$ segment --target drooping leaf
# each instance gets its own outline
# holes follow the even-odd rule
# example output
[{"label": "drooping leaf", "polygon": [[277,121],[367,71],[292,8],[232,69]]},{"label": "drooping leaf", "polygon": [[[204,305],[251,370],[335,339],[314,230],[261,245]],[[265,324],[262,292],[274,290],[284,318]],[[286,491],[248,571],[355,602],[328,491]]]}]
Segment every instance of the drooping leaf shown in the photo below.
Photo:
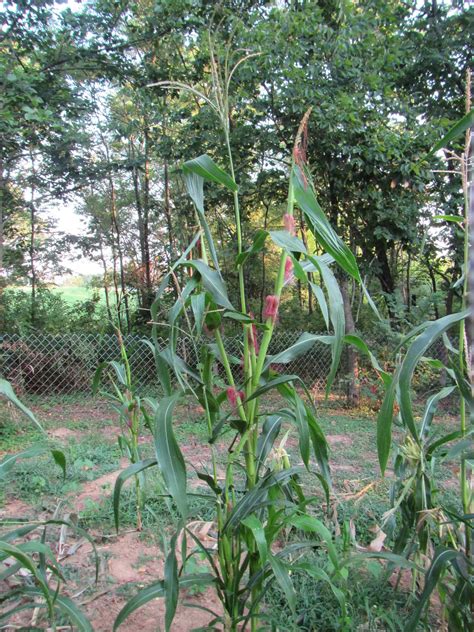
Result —
[{"label": "drooping leaf", "polygon": [[164,572],[165,609],[165,628],[166,632],[170,632],[172,623],[174,618],[177,606],[179,592],[178,571],[176,555],[176,544],[178,536],[181,530],[181,527],[171,539],[168,553],[166,558]]},{"label": "drooping leaf", "polygon": [[253,513],[242,520],[242,524],[251,530],[255,540],[260,557],[261,563],[264,564],[267,560],[269,551],[268,550],[268,544],[265,536],[265,532],[262,524],[258,517]]},{"label": "drooping leaf", "polygon": [[206,153],[196,158],[185,162],[182,167],[183,173],[194,173],[209,181],[215,182],[224,186],[233,192],[237,191],[238,187],[234,180],[215,163]]},{"label": "drooping leaf", "polygon": [[462,558],[463,554],[459,551],[451,549],[441,549],[436,551],[432,562],[425,579],[424,589],[415,606],[412,615],[404,628],[406,632],[415,632],[424,608],[436,586],[442,573],[448,565],[453,563],[458,558]]},{"label": "drooping leaf", "polygon": [[467,114],[454,124],[452,128],[437,142],[426,156],[428,158],[447,145],[453,140],[463,134],[468,129],[474,126],[474,110],[470,110]]},{"label": "drooping leaf", "polygon": [[290,574],[291,566],[286,564],[278,557],[272,554],[269,554],[268,558],[275,578],[280,587],[284,593],[293,615],[295,615],[296,607],[296,592]]},{"label": "drooping leaf", "polygon": [[314,283],[310,282],[309,284],[318,303],[324,320],[326,325],[326,328],[329,329],[329,313],[327,304],[325,296],[323,291],[321,287]]},{"label": "drooping leaf", "polygon": [[260,397],[268,391],[278,387],[279,385],[293,382],[294,381],[301,381],[300,377],[296,375],[281,375],[277,377],[270,380],[261,386],[252,393],[246,400],[248,402],[256,398]]},{"label": "drooping leaf", "polygon": [[114,485],[113,502],[114,515],[115,527],[118,533],[119,527],[120,498],[121,490],[125,482],[130,478],[135,476],[144,470],[157,464],[156,458],[149,458],[130,465],[118,475]]},{"label": "drooping leaf", "polygon": [[341,268],[357,281],[361,283],[361,279],[356,260],[352,252],[336,233],[330,224],[319,204],[317,200],[313,189],[308,177],[304,176],[299,168],[296,166],[291,175],[295,199],[299,207],[303,212],[310,228],[317,242],[323,247],[325,251],[331,255]]},{"label": "drooping leaf", "polygon": [[285,350],[267,358],[264,368],[265,371],[271,364],[286,364],[291,362],[301,355],[307,352],[317,342],[321,342],[325,344],[332,344],[333,340],[333,336],[328,336],[312,334],[305,332],[293,343]]},{"label": "drooping leaf", "polygon": [[266,419],[262,427],[262,429],[257,442],[257,453],[256,455],[258,463],[259,468],[264,462],[271,450],[275,440],[279,433],[281,428],[281,415],[269,415]]},{"label": "drooping leaf", "polygon": [[[132,613],[154,599],[164,597],[164,581],[159,581],[145,588],[127,602],[115,619],[113,630],[115,632]],[[186,589],[195,586],[206,586],[215,583],[215,577],[208,573],[198,573],[191,575],[184,575],[179,580],[179,585],[180,589]]]},{"label": "drooping leaf", "polygon": [[390,374],[383,370],[374,354],[370,350],[365,342],[358,336],[354,334],[347,334],[344,338],[344,342],[352,345],[369,357],[372,365],[381,378],[386,387],[391,383],[391,378]]},{"label": "drooping leaf", "polygon": [[0,396],[4,397],[11,403],[15,406],[35,424],[43,434],[45,432],[41,425],[36,418],[32,412],[19,400],[14,391],[11,385],[6,379],[0,378]]},{"label": "drooping leaf", "polygon": [[198,294],[193,294],[191,297],[191,306],[193,313],[196,326],[196,331],[201,334],[204,320],[206,302],[206,298],[205,293],[200,293]]},{"label": "drooping leaf", "polygon": [[198,271],[201,277],[202,284],[212,297],[216,304],[225,308],[231,311],[235,311],[234,308],[229,300],[225,284],[219,272],[210,268],[206,263],[200,260],[193,260],[185,262],[188,267],[192,267]]},{"label": "drooping leaf", "polygon": [[301,472],[301,467],[292,467],[275,473],[272,472],[260,479],[256,486],[246,493],[242,498],[235,506],[223,527],[222,533],[238,529],[243,519],[268,502],[268,493],[271,488],[275,486],[280,486],[289,481],[292,477]]},{"label": "drooping leaf", "polygon": [[344,342],[345,328],[345,316],[343,298],[336,278],[330,268],[319,257],[308,257],[311,262],[318,268],[327,289],[329,308],[329,315],[333,329],[334,335],[331,346],[331,353],[332,359],[331,366],[326,385],[326,398],[328,397],[339,366],[341,356]]},{"label": "drooping leaf", "polygon": [[172,424],[173,412],[175,406],[180,396],[179,393],[172,396],[164,398],[160,401],[159,405],[154,417],[154,443],[156,456],[167,488],[184,520],[187,514],[186,475],[185,463],[182,454],[175,437]]},{"label": "drooping leaf", "polygon": [[[54,450],[47,446],[39,444],[23,451],[19,453],[11,454],[6,455],[0,462],[0,480],[4,479],[9,473],[14,466],[17,460],[22,459],[31,458],[42,455],[49,452],[52,454],[54,459],[64,472],[65,470],[65,458],[63,453],[58,450]],[[63,458],[62,463],[59,454],[61,454]],[[55,458],[53,453],[57,453]]]},{"label": "drooping leaf", "polygon": [[422,439],[427,436],[430,427],[435,413],[437,409],[439,402],[450,395],[455,390],[455,386],[451,386],[449,387],[445,387],[429,398],[426,404],[420,427],[419,435]]},{"label": "drooping leaf", "polygon": [[206,238],[213,264],[216,270],[220,271],[217,254],[211,231],[205,215],[204,203],[203,178],[199,175],[189,171],[184,173],[184,179],[189,194],[195,205],[197,211],[199,222]]},{"label": "drooping leaf", "polygon": [[307,250],[302,240],[295,236],[291,235],[288,231],[284,230],[280,230],[276,231],[270,231],[269,234],[274,244],[288,252],[295,252],[302,253],[306,254]]},{"label": "drooping leaf", "polygon": [[[414,369],[426,350],[439,337],[452,326],[467,316],[469,312],[467,309],[463,312],[449,315],[428,324],[424,323],[422,327],[416,327],[417,332],[421,331],[409,347],[403,361],[398,367],[386,391],[377,421],[377,445],[379,462],[382,473],[384,473],[387,465],[391,444],[391,432],[394,406],[397,389],[400,389],[400,412],[404,423],[410,431],[415,441],[419,441],[418,434],[413,417],[411,405],[410,384]],[[406,339],[411,339],[409,334]]]},{"label": "drooping leaf", "polygon": [[236,266],[242,266],[245,262],[250,256],[259,252],[263,249],[267,238],[269,234],[267,230],[259,229],[255,232],[252,245],[247,249],[243,252],[238,255],[236,259]]}]

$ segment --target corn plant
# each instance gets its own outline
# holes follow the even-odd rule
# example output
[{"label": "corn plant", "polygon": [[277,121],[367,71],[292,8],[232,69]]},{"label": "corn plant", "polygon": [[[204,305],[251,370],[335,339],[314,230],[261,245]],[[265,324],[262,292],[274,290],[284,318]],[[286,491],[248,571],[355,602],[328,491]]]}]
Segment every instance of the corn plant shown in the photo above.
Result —
[{"label": "corn plant", "polygon": [[[446,607],[451,630],[471,630],[474,623],[474,585],[472,537],[474,510],[472,486],[474,401],[472,391],[472,358],[466,334],[466,323],[472,323],[473,305],[468,306],[468,279],[474,273],[469,268],[469,234],[470,227],[468,184],[470,180],[470,204],[472,208],[474,197],[471,157],[472,161],[472,133],[470,129],[474,124],[474,114],[471,109],[431,151],[430,155],[442,148],[459,135],[467,131],[466,149],[461,160],[463,187],[465,195],[465,216],[437,216],[441,220],[455,222],[464,229],[464,269],[462,311],[417,326],[402,342],[408,346],[393,375],[386,379],[386,393],[378,418],[378,449],[380,465],[383,473],[387,464],[391,446],[391,430],[396,400],[399,407],[398,418],[406,432],[403,442],[398,448],[395,463],[396,480],[392,488],[392,509],[386,518],[400,514],[400,523],[394,552],[413,558],[417,565],[414,574],[414,591],[420,571],[426,573],[423,588],[406,629],[414,631],[433,590],[437,589]],[[415,369],[420,362],[426,362],[436,368],[444,370],[450,383],[428,399],[420,420],[416,419],[411,401],[412,380]],[[460,475],[459,509],[443,505],[437,494],[433,474],[436,459],[446,461],[458,459]],[[442,435],[437,430],[434,418],[440,402],[445,398],[455,394],[459,397],[459,429]],[[425,357],[431,345],[441,338],[446,348],[447,364]],[[448,337],[448,331],[458,328],[458,348],[454,347]]]},{"label": "corn plant", "polygon": [[[248,55],[232,67],[227,56],[222,67],[217,61],[211,40],[212,99],[188,87],[214,109],[222,125],[230,172],[226,172],[206,154],[183,164],[183,178],[195,207],[199,230],[184,253],[174,264],[160,286],[152,314],[157,314],[159,301],[171,281],[179,295],[168,316],[169,337],[166,349],[155,348],[156,366],[163,390],[163,398],[154,404],[152,427],[156,457],[139,463],[119,475],[114,492],[117,523],[120,489],[127,478],[158,463],[168,492],[181,518],[168,548],[164,578],[141,591],[127,603],[114,622],[116,630],[132,612],[151,599],[162,595],[166,604],[165,627],[170,631],[180,590],[195,585],[212,585],[221,603],[221,612],[214,612],[208,629],[257,630],[261,611],[261,601],[270,582],[277,581],[293,610],[297,601],[290,573],[295,569],[318,573],[299,560],[305,549],[325,543],[331,556],[331,534],[310,508],[321,504],[321,499],[305,495],[299,475],[305,471],[319,481],[328,500],[331,488],[327,443],[317,419],[317,411],[306,387],[297,375],[276,371],[274,366],[283,367],[321,341],[331,346],[332,364],[328,381],[328,392],[336,374],[345,339],[345,326],[342,296],[332,267],[337,266],[358,283],[362,283],[354,255],[333,230],[317,201],[305,157],[309,110],[301,122],[289,168],[288,197],[280,231],[257,231],[251,244],[243,248],[239,193],[230,144],[229,123],[231,114],[229,93],[231,76]],[[198,478],[207,485],[215,504],[215,528],[217,535],[217,552],[209,551],[187,526],[188,498],[186,464],[172,428],[180,402],[191,396],[204,408],[211,457],[208,471],[197,471]],[[294,278],[307,284],[309,271],[320,276],[321,284],[311,283],[308,288],[315,293],[328,327],[328,335],[303,334],[292,346],[272,356],[269,351],[284,293]],[[205,212],[203,182],[224,187],[233,195],[237,252],[235,262],[239,283],[238,304],[231,303],[220,266],[217,250]],[[244,272],[247,261],[262,251],[268,240],[281,252],[273,293],[266,298],[262,323],[249,312]],[[285,422],[297,429],[302,466],[291,462],[283,446],[274,447]],[[221,331],[225,323],[238,323],[242,329],[242,359],[231,356],[226,350]],[[191,553],[205,556],[209,573],[186,573],[187,541],[195,546]],[[301,209],[317,246],[317,252],[309,250],[298,232],[295,220],[295,208]],[[186,331],[194,347],[194,357],[184,359],[177,353],[177,335]],[[216,441],[230,436],[224,476],[219,475]],[[275,391],[285,403],[269,413],[264,407],[264,397]],[[218,362],[226,373],[224,387],[215,378]],[[198,260],[188,256],[199,241],[202,255]],[[332,568],[336,576],[345,574],[334,555]],[[366,351],[364,343],[354,335],[346,340]],[[184,287],[179,286],[178,272],[187,277]],[[197,344],[204,330],[210,342]],[[177,541],[181,546],[181,564],[177,558]],[[320,572],[319,576],[333,582],[329,574]],[[166,87],[183,88],[182,84],[166,84]]]},{"label": "corn plant", "polygon": [[[55,631],[57,616],[66,617],[81,632],[93,632],[93,627],[71,598],[61,592],[65,579],[57,556],[47,542],[47,532],[53,527],[61,527],[61,534],[65,533],[66,528],[71,528],[90,541],[94,550],[96,566],[96,582],[98,574],[98,558],[94,543],[85,531],[68,521],[55,518],[45,521],[5,520],[0,522],[0,582],[5,589],[0,596],[0,625],[8,628],[8,622],[18,614],[27,610],[33,610],[32,627],[36,629],[36,624],[44,612],[51,627]],[[45,443],[39,443],[20,453],[7,455],[0,461],[0,480],[6,479],[19,459],[31,458],[49,452],[65,474],[66,466],[64,454],[59,450],[52,448]],[[0,379],[0,395],[24,414],[44,433],[43,428],[32,412],[19,400],[8,381]]]},{"label": "corn plant", "polygon": [[[148,414],[143,402],[137,393],[132,377],[131,369],[123,339],[120,331],[116,329],[116,335],[120,346],[121,362],[114,361],[104,362],[100,364],[95,374],[93,388],[94,392],[98,391],[102,375],[105,369],[109,369],[109,379],[113,388],[113,392],[102,390],[101,395],[113,402],[113,405],[119,416],[121,433],[118,440],[121,451],[129,459],[132,466],[141,461],[139,446],[139,439],[144,425],[148,424]],[[142,512],[144,501],[144,477],[142,472],[138,472],[135,476],[136,510],[137,529],[142,530]],[[115,374],[115,379],[111,376]]]}]

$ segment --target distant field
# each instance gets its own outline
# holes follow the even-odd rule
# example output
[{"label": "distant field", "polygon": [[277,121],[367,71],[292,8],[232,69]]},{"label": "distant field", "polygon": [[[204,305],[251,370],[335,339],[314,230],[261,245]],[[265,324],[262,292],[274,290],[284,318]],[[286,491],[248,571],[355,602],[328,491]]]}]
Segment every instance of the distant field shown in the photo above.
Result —
[{"label": "distant field", "polygon": [[[94,290],[85,286],[73,286],[75,285],[68,286],[50,286],[48,289],[55,294],[60,294],[65,301],[70,304],[73,304],[77,302],[82,302],[92,298],[94,294]],[[31,289],[28,285],[21,287],[11,287],[8,289],[19,290],[30,293]],[[102,287],[99,291],[100,302],[105,304],[105,293]],[[114,296],[112,291],[110,294],[110,300],[113,301]]]}]

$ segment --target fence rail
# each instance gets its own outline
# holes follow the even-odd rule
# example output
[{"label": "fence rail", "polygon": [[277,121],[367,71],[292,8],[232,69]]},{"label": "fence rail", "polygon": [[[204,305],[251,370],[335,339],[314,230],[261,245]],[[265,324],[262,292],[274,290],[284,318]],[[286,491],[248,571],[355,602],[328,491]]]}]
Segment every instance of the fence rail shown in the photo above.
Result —
[{"label": "fence rail", "polygon": [[[46,396],[54,395],[58,396],[91,392],[93,379],[97,368],[101,362],[121,359],[118,339],[113,335],[76,334],[52,335],[35,333],[27,336],[6,335],[0,338],[0,375],[10,381],[19,394]],[[314,391],[319,392],[324,389],[331,363],[331,348],[322,342],[316,342],[310,350],[285,367],[285,372],[300,375]],[[154,392],[158,387],[153,352],[144,336],[124,336],[124,342],[135,382],[142,392]],[[207,338],[194,341],[188,338],[180,338],[177,346],[178,354],[193,368],[199,361],[198,355],[201,346],[213,341]],[[269,352],[275,354],[291,345],[302,333],[293,331],[282,331],[275,334]],[[237,371],[242,355],[242,337],[225,337],[225,348],[234,359]],[[344,354],[334,387],[339,394],[343,393],[347,382],[347,373]],[[443,359],[441,345],[432,348],[431,356]],[[217,372],[224,382],[225,376],[223,366],[217,362]],[[166,341],[159,337],[158,344],[165,348]]]}]

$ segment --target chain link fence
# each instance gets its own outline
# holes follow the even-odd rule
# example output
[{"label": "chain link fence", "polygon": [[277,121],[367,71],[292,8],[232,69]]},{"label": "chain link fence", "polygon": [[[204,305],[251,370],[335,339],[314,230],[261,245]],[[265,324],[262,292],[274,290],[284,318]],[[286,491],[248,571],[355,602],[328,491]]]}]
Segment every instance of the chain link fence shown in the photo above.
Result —
[{"label": "chain link fence", "polygon": [[[19,395],[62,396],[79,394],[90,395],[95,372],[100,363],[120,359],[120,345],[115,335],[76,334],[50,335],[37,333],[26,336],[6,335],[0,338],[0,375],[10,381]],[[310,350],[290,363],[274,367],[286,373],[299,375],[312,390],[315,396],[324,390],[331,363],[331,346],[317,341]],[[153,352],[149,345],[150,340],[140,336],[124,336],[124,343],[131,367],[134,381],[141,393],[154,393],[160,389],[156,374]],[[193,369],[199,361],[199,352],[202,345],[212,342],[208,337],[193,341],[188,338],[180,338],[177,344],[178,355]],[[286,349],[299,338],[302,332],[290,331],[275,332],[269,351],[272,356]],[[225,337],[226,352],[232,356],[237,374],[242,356],[242,337]],[[347,355],[343,354],[342,361],[333,389],[334,394],[344,395],[349,380],[345,360]],[[430,349],[430,356],[444,360],[442,344]],[[225,383],[225,373],[222,364],[216,362],[216,372]],[[361,371],[369,370],[365,358],[360,358]],[[165,348],[166,340],[159,337],[158,342],[161,348]],[[381,350],[380,343],[371,347],[377,351]],[[435,380],[439,386],[439,376]]]}]

